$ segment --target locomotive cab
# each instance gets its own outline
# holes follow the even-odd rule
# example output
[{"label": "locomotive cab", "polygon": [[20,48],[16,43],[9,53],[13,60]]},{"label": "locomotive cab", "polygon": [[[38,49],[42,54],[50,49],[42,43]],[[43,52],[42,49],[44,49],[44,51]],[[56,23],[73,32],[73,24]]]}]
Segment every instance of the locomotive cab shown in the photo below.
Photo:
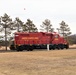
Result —
[{"label": "locomotive cab", "polygon": [[53,38],[52,45],[53,43],[53,48],[56,49],[64,49],[64,48],[68,49],[69,47],[69,45],[66,39],[63,39],[65,38],[56,33],[54,33]]}]

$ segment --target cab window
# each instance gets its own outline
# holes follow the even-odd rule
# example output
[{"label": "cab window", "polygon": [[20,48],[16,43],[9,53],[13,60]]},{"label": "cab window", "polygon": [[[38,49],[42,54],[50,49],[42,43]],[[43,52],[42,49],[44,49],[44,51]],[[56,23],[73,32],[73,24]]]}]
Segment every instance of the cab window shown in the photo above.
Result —
[{"label": "cab window", "polygon": [[53,36],[56,38],[58,38],[58,35]]}]

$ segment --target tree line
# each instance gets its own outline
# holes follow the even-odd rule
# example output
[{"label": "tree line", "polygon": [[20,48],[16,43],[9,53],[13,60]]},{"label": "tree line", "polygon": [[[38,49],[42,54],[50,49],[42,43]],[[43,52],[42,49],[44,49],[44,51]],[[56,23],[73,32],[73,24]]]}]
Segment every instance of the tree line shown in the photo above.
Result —
[{"label": "tree line", "polygon": [[[38,32],[38,29],[35,24],[34,24],[32,20],[28,19],[27,20],[25,23],[18,17],[16,17],[14,21],[12,19],[9,15],[5,13],[3,16],[0,16],[0,32],[4,33],[5,34],[4,38],[5,36],[5,41],[7,41],[7,36],[11,36],[9,35],[13,32],[11,31],[22,32]],[[70,35],[71,34],[69,25],[67,24],[63,21],[62,20],[60,24],[59,22],[60,27],[58,28],[57,29],[59,34],[63,35],[63,37],[66,37]],[[52,26],[54,25],[52,25],[50,20],[49,19],[45,19],[40,26],[40,31],[43,32],[54,32],[54,28]],[[1,38],[1,37],[0,36],[0,38]],[[5,43],[6,45],[6,42]]]}]

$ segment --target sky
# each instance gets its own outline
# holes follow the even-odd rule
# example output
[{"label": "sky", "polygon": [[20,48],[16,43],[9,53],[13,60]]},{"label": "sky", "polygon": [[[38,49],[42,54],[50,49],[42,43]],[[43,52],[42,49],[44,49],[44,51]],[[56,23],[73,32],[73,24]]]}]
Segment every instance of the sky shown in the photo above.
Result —
[{"label": "sky", "polygon": [[65,21],[66,24],[68,24],[71,30],[72,34],[76,34],[76,27],[75,29],[76,23],[76,0],[0,0],[0,16],[3,16],[5,12],[6,13],[7,13],[14,21],[15,17],[19,17],[23,22],[26,22],[28,18],[33,21],[33,22],[39,30],[40,28],[40,26],[45,19],[49,19],[51,22],[53,29],[54,27],[56,32],[56,28],[59,28],[59,23],[61,23],[61,21]]}]

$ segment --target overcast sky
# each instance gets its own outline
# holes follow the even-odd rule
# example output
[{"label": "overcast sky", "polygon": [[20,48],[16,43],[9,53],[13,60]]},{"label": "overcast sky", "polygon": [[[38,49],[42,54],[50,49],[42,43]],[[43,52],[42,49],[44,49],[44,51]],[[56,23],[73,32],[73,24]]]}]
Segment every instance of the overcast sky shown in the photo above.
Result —
[{"label": "overcast sky", "polygon": [[76,33],[76,0],[0,0],[0,16],[1,16],[5,13],[6,13],[13,18],[14,21],[15,17],[19,17],[23,22],[27,22],[26,21],[28,18],[32,20],[35,25],[39,28],[40,28],[40,26],[45,19],[47,19],[51,20],[51,22],[53,26],[54,29],[55,27],[55,29],[59,27],[59,24],[62,20],[66,22],[69,26],[73,35],[74,34]]}]

